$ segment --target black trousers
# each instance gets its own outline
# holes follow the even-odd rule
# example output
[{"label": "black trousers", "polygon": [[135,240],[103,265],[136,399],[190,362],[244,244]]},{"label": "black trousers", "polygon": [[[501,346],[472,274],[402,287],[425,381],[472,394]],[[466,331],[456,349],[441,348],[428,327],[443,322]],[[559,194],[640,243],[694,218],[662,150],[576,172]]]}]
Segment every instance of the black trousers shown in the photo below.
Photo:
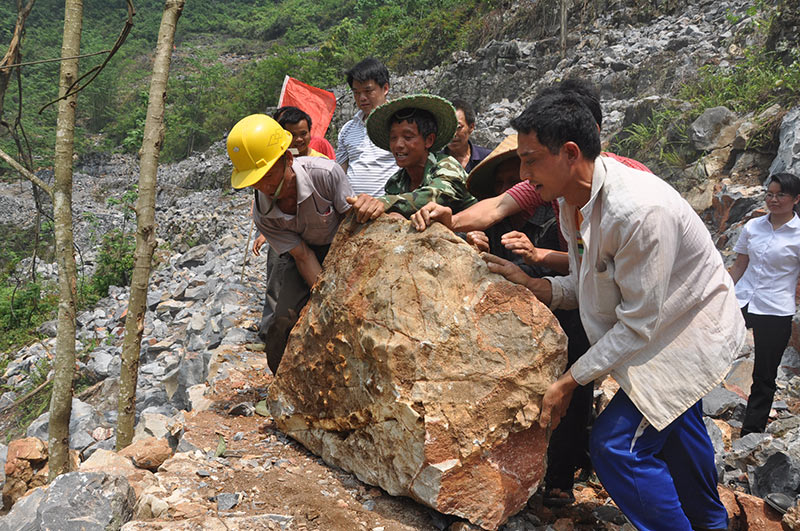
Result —
[{"label": "black trousers", "polygon": [[[593,409],[593,395],[594,387],[593,382],[575,389],[565,415],[551,435],[547,453],[548,464],[545,479],[546,486],[550,489],[556,488],[565,491],[572,491],[575,472],[579,467],[588,470],[592,467],[589,455],[589,430]],[[557,310],[553,313],[558,319],[568,338],[568,368],[587,351],[590,345],[582,324],[578,310]]]},{"label": "black trousers", "polygon": [[792,316],[779,316],[748,313],[748,305],[742,311],[747,327],[753,330],[755,353],[753,379],[742,428],[741,435],[756,432],[763,432],[767,423],[776,389],[775,381],[782,356],[788,344],[791,334]]},{"label": "black trousers", "polygon": [[[298,319],[301,311],[310,298],[310,289],[297,268],[294,258],[289,252],[279,255],[270,248],[267,257],[267,288],[258,337],[264,342],[268,365],[273,374],[276,373],[284,352],[291,331]],[[316,246],[308,245],[322,264],[330,245]]]}]

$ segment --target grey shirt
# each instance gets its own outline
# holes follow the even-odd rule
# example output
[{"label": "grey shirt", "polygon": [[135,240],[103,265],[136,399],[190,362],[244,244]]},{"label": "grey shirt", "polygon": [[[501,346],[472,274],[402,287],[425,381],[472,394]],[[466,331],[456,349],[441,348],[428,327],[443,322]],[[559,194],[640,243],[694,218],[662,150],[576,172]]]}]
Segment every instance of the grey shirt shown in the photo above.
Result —
[{"label": "grey shirt", "polygon": [[291,168],[296,173],[297,195],[297,213],[293,215],[284,213],[276,206],[269,212],[272,202],[266,195],[256,191],[253,212],[254,222],[269,244],[280,255],[295,248],[303,241],[311,245],[323,245],[331,243],[340,223],[350,206],[346,201],[346,197],[353,195],[352,187],[345,173],[336,162],[320,157],[296,157]]}]

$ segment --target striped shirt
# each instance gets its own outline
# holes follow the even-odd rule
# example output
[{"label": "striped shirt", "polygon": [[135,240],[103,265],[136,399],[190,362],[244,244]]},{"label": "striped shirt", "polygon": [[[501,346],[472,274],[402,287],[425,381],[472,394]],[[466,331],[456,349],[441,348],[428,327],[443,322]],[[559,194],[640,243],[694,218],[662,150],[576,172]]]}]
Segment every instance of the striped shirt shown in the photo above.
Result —
[{"label": "striped shirt", "polygon": [[385,195],[384,186],[389,177],[399,170],[391,153],[376,146],[369,138],[367,133],[363,111],[359,110],[354,117],[344,125],[339,134],[336,155],[336,162],[343,166],[347,163],[347,176],[356,195],[364,193],[375,197]]}]

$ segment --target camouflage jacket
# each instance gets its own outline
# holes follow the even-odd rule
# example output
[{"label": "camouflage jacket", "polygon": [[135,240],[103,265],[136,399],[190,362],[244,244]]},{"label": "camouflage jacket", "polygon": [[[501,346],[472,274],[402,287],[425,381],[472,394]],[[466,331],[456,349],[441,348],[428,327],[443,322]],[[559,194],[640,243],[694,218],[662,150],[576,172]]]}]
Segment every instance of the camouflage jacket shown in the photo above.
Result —
[{"label": "camouflage jacket", "polygon": [[410,177],[405,169],[401,169],[390,177],[384,186],[387,194],[379,198],[387,205],[386,212],[398,212],[405,216],[409,217],[420,208],[429,202],[433,201],[444,206],[450,207],[455,214],[478,202],[467,190],[466,185],[467,174],[458,162],[453,158],[447,155],[430,153],[424,170],[422,179],[419,187],[412,191]]}]

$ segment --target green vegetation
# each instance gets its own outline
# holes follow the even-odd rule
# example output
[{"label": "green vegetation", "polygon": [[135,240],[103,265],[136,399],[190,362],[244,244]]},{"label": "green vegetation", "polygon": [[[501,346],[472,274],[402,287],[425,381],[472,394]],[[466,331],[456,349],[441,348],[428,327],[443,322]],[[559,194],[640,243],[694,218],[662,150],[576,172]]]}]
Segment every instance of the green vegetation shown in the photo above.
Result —
[{"label": "green vegetation", "polygon": [[[644,121],[627,127],[614,141],[611,150],[643,161],[655,170],[681,169],[696,156],[689,140],[687,132],[689,125],[707,109],[722,105],[738,113],[754,112],[756,116],[772,104],[781,104],[785,109],[800,103],[800,53],[788,67],[761,46],[745,49],[743,59],[738,63],[728,67],[710,66],[703,67],[697,80],[684,86],[678,94],[682,101],[690,103],[689,110],[679,110],[677,104],[656,110]],[[749,149],[769,149],[780,121],[774,119],[763,121],[751,136]]]},{"label": "green vegetation", "polygon": [[[39,339],[36,329],[44,322],[55,317],[58,302],[57,287],[54,283],[35,280],[28,276],[22,276],[16,271],[21,257],[30,255],[33,249],[31,231],[8,227],[0,232],[0,240],[3,244],[0,250],[0,353]],[[134,214],[134,206],[138,196],[136,186],[132,186],[119,198],[108,198],[107,203],[120,209],[123,214],[122,227],[107,232],[98,239],[96,222],[92,213],[85,213],[87,222],[95,227],[92,238],[99,247],[97,252],[95,274],[90,278],[79,277],[78,285],[78,310],[94,305],[101,298],[107,296],[109,285],[126,286],[130,283],[135,245],[135,239],[131,231]],[[45,251],[48,259],[52,260],[52,229],[44,226],[39,252]]]},{"label": "green vegetation", "polygon": [[[162,160],[176,160],[221,138],[241,116],[276,105],[284,75],[288,74],[315,85],[329,88],[343,81],[343,72],[366,55],[381,57],[394,72],[432,66],[480,37],[484,15],[502,4],[497,0],[228,0],[224,2],[188,3],[179,21],[169,89],[166,133]],[[78,97],[76,147],[79,154],[89,150],[137,152],[141,142],[153,48],[163,8],[162,0],[135,0],[134,28],[122,48],[96,80]],[[38,114],[41,107],[56,98],[58,62],[23,67],[23,125],[33,147],[35,164],[49,166],[54,142],[55,105]],[[63,14],[63,0],[38,0],[28,20],[22,48],[24,62],[54,58],[60,55]],[[109,49],[123,26],[127,13],[124,1],[84,0],[83,54]],[[14,2],[0,3],[0,42],[4,47],[10,40],[17,9]],[[5,117],[14,117],[19,106],[14,80],[6,98]],[[102,55],[81,60],[81,73],[102,62]],[[0,135],[0,147],[12,153],[16,151],[9,138]]]},{"label": "green vegetation", "polygon": [[[615,138],[611,150],[643,161],[653,169],[667,173],[684,168],[696,155],[687,134],[688,126],[707,109],[722,105],[737,113],[753,112],[756,117],[765,109],[777,103],[786,109],[800,103],[800,50],[793,50],[790,65],[760,43],[743,49],[741,60],[729,65],[708,65],[701,68],[697,79],[684,85],[677,95],[683,103],[654,110],[646,120],[629,126]],[[775,9],[767,5],[764,0],[757,0],[745,12],[750,19],[746,29],[759,42],[764,41],[776,16]],[[757,123],[757,128],[751,135],[748,148],[768,150],[775,141],[780,122],[779,115]],[[740,17],[730,14],[727,19],[732,25],[740,22]]]}]

